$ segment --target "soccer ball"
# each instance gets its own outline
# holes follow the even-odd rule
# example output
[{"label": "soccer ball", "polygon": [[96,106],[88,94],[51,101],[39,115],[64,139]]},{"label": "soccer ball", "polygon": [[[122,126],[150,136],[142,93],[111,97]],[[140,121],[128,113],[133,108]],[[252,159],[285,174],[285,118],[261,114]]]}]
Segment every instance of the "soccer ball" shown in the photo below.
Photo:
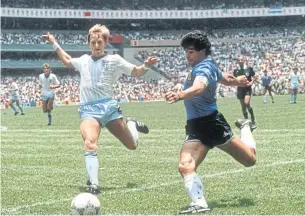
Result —
[{"label": "soccer ball", "polygon": [[71,215],[98,215],[98,214],[100,210],[100,202],[98,198],[92,194],[88,193],[82,193],[78,195],[72,200],[71,207]]}]

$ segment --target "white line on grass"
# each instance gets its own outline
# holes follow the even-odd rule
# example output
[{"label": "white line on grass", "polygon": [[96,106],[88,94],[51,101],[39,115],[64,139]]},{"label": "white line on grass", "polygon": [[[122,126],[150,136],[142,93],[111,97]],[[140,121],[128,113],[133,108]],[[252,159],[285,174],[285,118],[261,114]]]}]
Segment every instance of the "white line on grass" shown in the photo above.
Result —
[{"label": "white line on grass", "polygon": [[[212,178],[220,176],[224,176],[230,174],[234,174],[259,168],[264,168],[277,166],[295,163],[301,163],[305,162],[305,159],[296,159],[298,160],[286,161],[281,161],[270,164],[259,166],[255,166],[253,167],[240,169],[221,172],[210,174],[202,175],[202,178]],[[29,205],[25,205],[19,206],[12,208],[5,208],[1,209],[1,213],[12,213],[17,211],[21,209],[25,209],[37,206],[45,205],[49,205],[57,203],[66,202],[64,201],[72,200],[72,198],[65,198],[67,199],[55,200],[51,200],[43,202],[40,202]],[[175,184],[182,183],[182,179],[181,181],[173,181],[169,183],[157,184],[151,186],[136,188],[119,190],[111,192],[102,192],[102,194],[108,194],[125,193],[141,191],[154,189],[155,188],[173,185]]]}]

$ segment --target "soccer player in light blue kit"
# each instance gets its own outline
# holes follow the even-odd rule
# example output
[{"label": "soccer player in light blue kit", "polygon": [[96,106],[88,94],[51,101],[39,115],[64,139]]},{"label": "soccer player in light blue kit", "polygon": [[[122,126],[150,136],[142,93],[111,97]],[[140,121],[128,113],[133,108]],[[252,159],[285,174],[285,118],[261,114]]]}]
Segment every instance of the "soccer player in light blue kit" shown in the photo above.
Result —
[{"label": "soccer player in light blue kit", "polygon": [[63,63],[68,67],[77,69],[80,73],[81,78],[80,83],[80,102],[79,113],[82,121],[80,127],[81,132],[85,145],[85,160],[88,179],[87,183],[88,185],[87,192],[94,194],[100,193],[98,179],[98,175],[99,165],[97,156],[98,140],[101,129],[105,127],[126,146],[129,150],[135,150],[138,145],[138,132],[149,133],[148,127],[144,123],[131,119],[127,119],[126,123],[123,119],[122,112],[116,100],[113,99],[114,95],[112,86],[123,73],[129,75],[138,77],[146,73],[152,65],[159,60],[154,57],[149,57],[142,66],[137,66],[128,62],[118,55],[113,55],[105,54],[104,50],[109,40],[110,33],[107,27],[99,25],[95,25],[89,30],[88,37],[88,42],[92,51],[92,55],[84,55],[78,58],[73,58],[64,51],[58,44],[52,34],[43,35],[42,37],[50,42]]},{"label": "soccer player in light blue kit", "polygon": [[25,115],[23,109],[20,104],[20,99],[19,90],[18,86],[16,82],[14,82],[13,78],[9,78],[9,85],[10,83],[8,90],[10,93],[10,99],[9,103],[11,107],[14,111],[15,115],[18,115],[19,113],[16,108],[14,104],[15,102],[21,112],[21,115]]},{"label": "soccer player in light blue kit", "polygon": [[261,83],[263,87],[264,88],[262,93],[263,97],[263,101],[266,105],[267,101],[267,99],[266,94],[268,90],[268,92],[272,100],[272,103],[274,103],[274,99],[272,95],[272,78],[269,74],[268,76],[268,73],[266,69],[264,70],[264,74],[261,78],[261,82],[263,83]]},{"label": "soccer player in light blue kit", "polygon": [[292,73],[290,74],[289,81],[288,85],[289,85],[291,93],[290,99],[290,103],[292,104],[296,104],[297,95],[300,81],[300,74],[298,72],[298,68],[294,68]]},{"label": "soccer player in light blue kit", "polygon": [[216,103],[216,94],[217,82],[227,85],[247,86],[249,83],[245,75],[235,77],[229,74],[222,74],[218,69],[211,57],[211,45],[206,35],[198,31],[187,33],[182,39],[181,44],[185,51],[188,62],[192,68],[185,81],[184,90],[178,93],[170,91],[166,93],[166,100],[170,103],[174,103],[184,99],[187,118],[186,129],[186,137],[180,153],[179,171],[184,179],[184,186],[191,200],[191,204],[184,209],[180,211],[180,214],[187,214],[192,213],[205,212],[210,210],[203,193],[203,185],[199,176],[196,172],[197,168],[205,158],[207,154],[212,148],[216,147],[224,151],[230,155],[240,163],[247,167],[255,165],[256,159],[256,144],[250,129],[251,125],[251,121],[244,119],[239,119],[236,121],[241,131],[241,138],[233,135],[231,128],[222,114],[218,110]]}]

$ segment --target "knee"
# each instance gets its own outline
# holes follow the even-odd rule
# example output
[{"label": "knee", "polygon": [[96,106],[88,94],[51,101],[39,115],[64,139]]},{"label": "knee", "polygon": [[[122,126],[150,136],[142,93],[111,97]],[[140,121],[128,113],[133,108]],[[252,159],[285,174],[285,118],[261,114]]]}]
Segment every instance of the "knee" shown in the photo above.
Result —
[{"label": "knee", "polygon": [[190,157],[186,158],[182,159],[184,160],[180,160],[179,164],[178,169],[182,176],[184,176],[195,171],[195,164],[192,158]]},{"label": "knee", "polygon": [[256,156],[255,155],[251,155],[253,156],[247,160],[244,164],[245,167],[251,167],[255,165],[256,163]]},{"label": "knee", "polygon": [[97,145],[97,141],[95,140],[86,139],[85,142],[85,147],[86,151],[97,151],[98,147]]}]

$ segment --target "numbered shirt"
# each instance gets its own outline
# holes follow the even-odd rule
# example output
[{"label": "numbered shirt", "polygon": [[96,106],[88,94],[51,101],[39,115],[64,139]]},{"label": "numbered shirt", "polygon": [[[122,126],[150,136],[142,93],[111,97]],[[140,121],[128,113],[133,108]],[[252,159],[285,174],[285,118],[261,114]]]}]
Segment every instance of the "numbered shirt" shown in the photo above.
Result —
[{"label": "numbered shirt", "polygon": [[59,80],[58,80],[56,75],[52,73],[50,73],[50,75],[46,78],[44,74],[45,73],[43,73],[39,75],[39,80],[40,84],[42,87],[42,94],[45,95],[49,94],[50,93],[54,92],[54,90],[50,88],[50,85],[56,85],[60,84]]},{"label": "numbered shirt", "polygon": [[113,86],[122,74],[131,75],[132,70],[135,68],[135,65],[128,62],[121,57],[117,54],[113,55],[107,55],[102,58],[98,60],[94,61],[91,56],[86,54],[78,58],[72,58],[71,62],[75,69],[77,69],[80,73],[81,78],[80,83],[80,104],[95,102],[107,98],[114,98]]}]

